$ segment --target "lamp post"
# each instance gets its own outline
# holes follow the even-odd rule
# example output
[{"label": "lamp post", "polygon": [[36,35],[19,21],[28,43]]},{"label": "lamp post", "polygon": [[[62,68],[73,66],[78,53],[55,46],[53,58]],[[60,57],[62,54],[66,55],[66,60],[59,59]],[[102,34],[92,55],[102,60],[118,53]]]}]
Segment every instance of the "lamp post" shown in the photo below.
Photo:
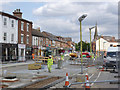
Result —
[{"label": "lamp post", "polygon": [[104,44],[107,42],[103,42],[103,50],[105,56],[105,51]]},{"label": "lamp post", "polygon": [[100,41],[101,35],[99,38],[99,58],[100,56]]},{"label": "lamp post", "polygon": [[95,28],[95,26],[90,28],[89,27],[90,33],[90,49],[91,59],[92,61],[92,49],[91,38],[91,31],[94,27]]},{"label": "lamp post", "polygon": [[83,19],[88,15],[84,14],[80,17],[78,18],[80,19],[78,19],[80,23],[80,43],[81,41],[80,45],[81,55],[81,74],[83,74],[83,62],[82,64],[83,60],[82,57],[83,59],[82,54],[82,30],[81,23]]}]

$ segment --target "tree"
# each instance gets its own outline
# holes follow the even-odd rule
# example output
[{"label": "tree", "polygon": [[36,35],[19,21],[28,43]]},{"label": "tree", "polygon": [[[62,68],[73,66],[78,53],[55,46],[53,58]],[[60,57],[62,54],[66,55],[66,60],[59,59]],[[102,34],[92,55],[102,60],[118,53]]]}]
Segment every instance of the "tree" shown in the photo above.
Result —
[{"label": "tree", "polygon": [[[85,43],[87,42],[82,41],[82,50],[85,51],[90,51],[90,43]],[[80,43],[81,42],[75,44],[76,51],[80,51]]]}]

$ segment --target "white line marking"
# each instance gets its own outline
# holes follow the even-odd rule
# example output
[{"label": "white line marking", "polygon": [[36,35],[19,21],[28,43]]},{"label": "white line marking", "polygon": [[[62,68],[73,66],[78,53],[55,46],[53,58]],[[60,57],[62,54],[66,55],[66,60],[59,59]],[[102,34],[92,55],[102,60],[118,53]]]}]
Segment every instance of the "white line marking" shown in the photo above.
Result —
[{"label": "white line marking", "polygon": [[93,74],[88,78],[90,79],[94,74]]},{"label": "white line marking", "polygon": [[[100,76],[101,72],[100,71],[97,77],[94,81],[94,82],[97,81],[97,80]],[[95,84],[93,83],[92,83],[91,86]]]}]

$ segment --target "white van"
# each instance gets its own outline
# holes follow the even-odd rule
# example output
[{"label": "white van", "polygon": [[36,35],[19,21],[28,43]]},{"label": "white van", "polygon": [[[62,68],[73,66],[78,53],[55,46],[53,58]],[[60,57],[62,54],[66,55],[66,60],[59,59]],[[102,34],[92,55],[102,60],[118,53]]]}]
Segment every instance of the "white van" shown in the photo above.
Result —
[{"label": "white van", "polygon": [[120,47],[109,47],[107,51],[107,54],[105,58],[104,59],[104,65],[103,66],[107,69],[105,70],[110,69],[116,70],[115,69],[117,68],[118,70],[118,64],[120,63],[118,63],[120,56]]}]

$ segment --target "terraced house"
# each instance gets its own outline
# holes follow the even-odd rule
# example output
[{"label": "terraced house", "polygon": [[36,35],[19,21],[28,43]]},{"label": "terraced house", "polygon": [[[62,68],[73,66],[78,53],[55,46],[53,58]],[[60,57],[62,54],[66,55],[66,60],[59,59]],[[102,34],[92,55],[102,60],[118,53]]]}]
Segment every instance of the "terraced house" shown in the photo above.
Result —
[{"label": "terraced house", "polygon": [[14,16],[4,12],[0,12],[0,26],[1,24],[0,31],[0,61],[4,61],[17,60],[18,56],[17,58],[18,54],[18,43],[17,45],[18,41],[18,18]]},{"label": "terraced house", "polygon": [[0,27],[0,59],[3,61],[10,61],[10,60],[14,61],[16,60],[20,61],[24,61],[27,59],[25,58],[30,58],[30,57],[32,53],[32,37],[31,33],[32,27],[32,22],[28,20],[22,18],[22,11],[21,13],[20,9],[16,9],[15,11],[14,9],[13,15],[3,12],[0,12],[0,25],[3,27]]},{"label": "terraced house", "polygon": [[14,9],[13,15],[17,17],[18,19],[18,58],[19,56],[18,60],[21,61],[25,61],[27,57],[27,60],[28,58],[29,60],[32,54],[32,33],[31,35],[32,27],[32,22],[28,20],[22,18],[22,11],[21,13],[20,9],[16,9],[15,11]]}]

